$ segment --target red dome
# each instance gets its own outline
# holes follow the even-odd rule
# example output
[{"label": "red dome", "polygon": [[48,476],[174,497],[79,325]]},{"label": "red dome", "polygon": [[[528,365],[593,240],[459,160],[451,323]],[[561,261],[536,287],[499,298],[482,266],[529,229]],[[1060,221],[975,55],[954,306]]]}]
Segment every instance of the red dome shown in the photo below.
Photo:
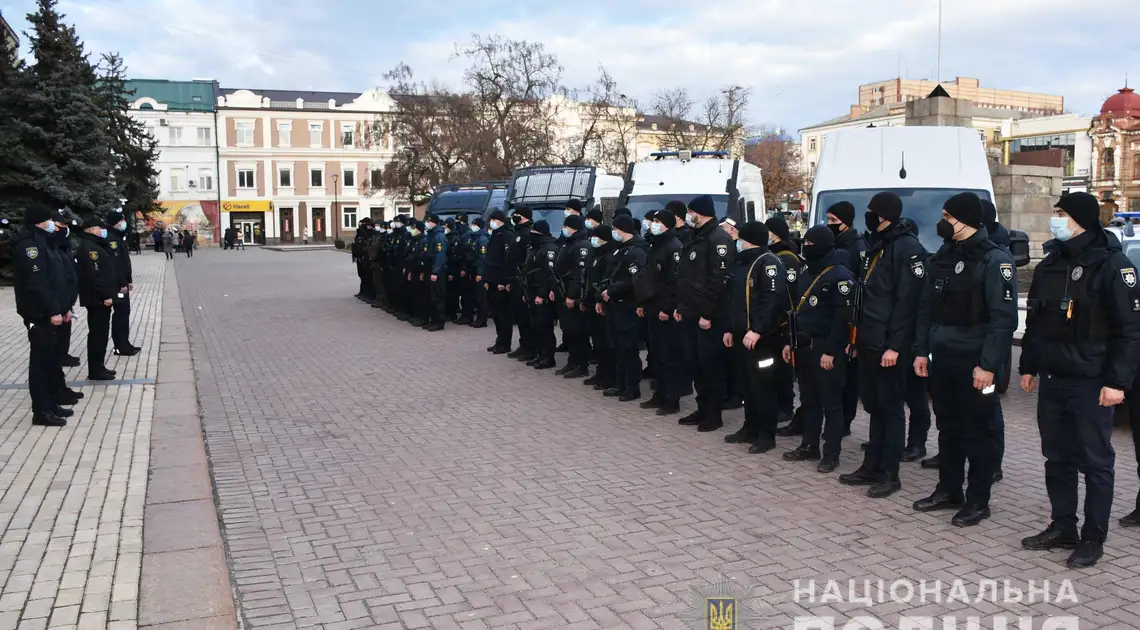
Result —
[{"label": "red dome", "polygon": [[1140,117],[1140,94],[1136,94],[1132,88],[1125,87],[1119,90],[1118,93],[1112,96],[1105,101],[1101,109],[1101,115],[1110,114],[1135,116]]}]

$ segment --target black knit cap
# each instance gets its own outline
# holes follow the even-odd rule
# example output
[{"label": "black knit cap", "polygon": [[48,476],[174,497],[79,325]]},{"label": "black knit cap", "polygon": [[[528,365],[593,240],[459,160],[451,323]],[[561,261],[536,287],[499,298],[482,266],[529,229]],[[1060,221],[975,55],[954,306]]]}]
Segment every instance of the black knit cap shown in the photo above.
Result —
[{"label": "black knit cap", "polygon": [[52,219],[53,212],[46,207],[40,206],[29,206],[25,211],[24,217],[25,225],[29,226],[39,224]]},{"label": "black knit cap", "polygon": [[614,213],[614,217],[621,216],[627,216],[632,217],[631,211],[626,207],[621,207],[616,209]]},{"label": "black knit cap", "polygon": [[828,248],[834,247],[834,234],[830,228],[826,225],[817,225],[806,231],[804,238],[805,244],[810,243]]},{"label": "black knit cap", "polygon": [[456,222],[454,218],[449,218],[444,221],[444,224],[446,227],[454,229]]},{"label": "black knit cap", "polygon": [[903,206],[901,198],[896,193],[888,191],[884,191],[878,193],[872,197],[868,204],[868,210],[881,218],[892,222],[896,222],[901,218]]},{"label": "black knit cap", "polygon": [[667,203],[664,210],[671,212],[677,217],[683,220],[687,212],[687,208],[685,204],[678,200],[674,200]]},{"label": "black knit cap", "polygon": [[501,210],[494,210],[490,215],[489,220],[496,220],[505,222],[506,218],[505,213]]},{"label": "black knit cap", "polygon": [[1075,192],[1061,196],[1054,207],[1060,209],[1070,216],[1077,224],[1086,230],[1103,229],[1100,220],[1100,205],[1095,196],[1085,192]]},{"label": "black knit cap", "polygon": [[841,201],[834,204],[827,209],[827,213],[835,216],[840,222],[849,227],[854,226],[855,208],[853,204],[847,201]]},{"label": "black knit cap", "polygon": [[766,220],[765,225],[769,233],[780,238],[782,240],[787,241],[790,237],[790,229],[785,219],[781,214]]},{"label": "black knit cap", "polygon": [[596,237],[605,242],[613,242],[612,229],[609,225],[600,224],[591,231],[591,237]]},{"label": "black knit cap", "polygon": [[484,220],[481,217],[477,217],[471,221],[471,225],[476,227],[483,228],[485,224]]},{"label": "black knit cap", "polygon": [[991,230],[996,226],[997,222],[996,208],[992,202],[987,199],[981,199],[982,207],[982,222],[987,228]]},{"label": "black knit cap", "polygon": [[565,207],[574,211],[581,212],[582,208],[582,202],[577,199],[572,199],[567,202]]},{"label": "black knit cap", "polygon": [[425,222],[421,221],[415,221],[413,225],[416,229],[422,232],[425,230]]},{"label": "black knit cap", "polygon": [[943,210],[950,216],[968,226],[976,229],[981,227],[983,208],[980,198],[973,192],[966,191],[952,196],[944,203]]},{"label": "black knit cap", "polygon": [[105,228],[106,225],[102,219],[93,214],[84,215],[81,225],[81,229],[85,230],[91,228]]},{"label": "black knit cap", "polygon": [[714,217],[716,213],[714,203],[710,195],[701,195],[692,199],[688,204],[688,209],[701,216]]},{"label": "black knit cap", "polygon": [[532,227],[532,232],[540,234],[549,235],[550,233],[550,228],[548,222],[544,220],[535,221]]},{"label": "black knit cap", "polygon": [[594,221],[600,225],[604,220],[604,215],[601,209],[596,208],[591,210],[586,214],[586,218]]},{"label": "black knit cap", "polygon": [[461,223],[465,224],[468,220],[468,217],[466,213],[459,213],[455,216],[454,221],[456,223]]},{"label": "black knit cap", "polygon": [[632,216],[626,215],[620,215],[615,217],[613,224],[613,228],[629,234],[639,234],[639,226]]},{"label": "black knit cap", "polygon": [[523,206],[518,208],[514,211],[514,215],[517,215],[525,218],[529,220],[532,219],[532,211],[529,207]]},{"label": "black knit cap", "polygon": [[106,214],[106,223],[108,226],[112,226],[123,220],[124,216],[121,212],[117,211],[112,211]]},{"label": "black knit cap", "polygon": [[584,219],[579,215],[571,215],[564,218],[563,225],[568,228],[578,231],[582,229],[584,224]]},{"label": "black knit cap", "polygon": [[429,222],[439,223],[439,216],[433,213],[430,213],[425,216],[424,221]]},{"label": "black knit cap", "polygon": [[738,239],[757,246],[766,246],[768,241],[769,232],[768,228],[765,224],[758,221],[750,221],[738,227]]}]

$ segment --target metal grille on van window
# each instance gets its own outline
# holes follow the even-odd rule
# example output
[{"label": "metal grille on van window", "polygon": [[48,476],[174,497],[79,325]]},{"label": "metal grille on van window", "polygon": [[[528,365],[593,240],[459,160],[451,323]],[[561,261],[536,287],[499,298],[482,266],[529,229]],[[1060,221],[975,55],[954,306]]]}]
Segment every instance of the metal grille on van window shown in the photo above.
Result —
[{"label": "metal grille on van window", "polygon": [[603,213],[604,223],[611,224],[615,212],[618,206],[618,198],[601,198],[600,201],[601,208]]}]

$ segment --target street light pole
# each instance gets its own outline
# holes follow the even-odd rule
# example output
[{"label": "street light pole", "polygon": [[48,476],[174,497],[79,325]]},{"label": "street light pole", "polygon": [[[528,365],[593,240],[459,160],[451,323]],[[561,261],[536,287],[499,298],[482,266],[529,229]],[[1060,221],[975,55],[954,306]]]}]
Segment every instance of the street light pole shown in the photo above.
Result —
[{"label": "street light pole", "polygon": [[331,176],[334,186],[334,199],[332,215],[336,218],[334,225],[334,240],[339,240],[339,229],[340,222],[344,219],[339,215],[338,194],[338,174],[333,173]]}]

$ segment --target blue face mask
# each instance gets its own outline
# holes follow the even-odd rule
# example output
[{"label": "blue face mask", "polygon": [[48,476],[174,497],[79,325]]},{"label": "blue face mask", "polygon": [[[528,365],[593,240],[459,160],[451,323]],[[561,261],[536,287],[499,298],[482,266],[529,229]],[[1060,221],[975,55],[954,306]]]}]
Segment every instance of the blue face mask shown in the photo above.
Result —
[{"label": "blue face mask", "polygon": [[470,234],[475,234],[479,232],[481,228],[474,226],[473,225],[470,229]]},{"label": "blue face mask", "polygon": [[117,223],[115,227],[120,231],[121,231],[125,230],[126,226],[126,225],[125,221],[121,221]]},{"label": "blue face mask", "polygon": [[743,246],[744,245],[743,241],[737,239],[736,244],[736,248],[738,253],[745,251]]},{"label": "blue face mask", "polygon": [[567,238],[571,237],[573,233],[571,229],[569,228],[563,227],[561,231],[562,235]]},{"label": "blue face mask", "polygon": [[602,239],[598,237],[591,237],[590,241],[592,248],[598,248],[602,247],[603,243]]},{"label": "blue face mask", "polygon": [[649,231],[654,235],[660,235],[666,231],[666,226],[655,221],[649,225]]},{"label": "blue face mask", "polygon": [[585,222],[585,226],[590,229],[597,227],[597,222],[591,219],[586,219]]},{"label": "blue face mask", "polygon": [[102,228],[101,230],[100,228],[100,236],[102,239],[106,239],[108,235],[108,231],[106,228]]},{"label": "blue face mask", "polygon": [[612,231],[612,236],[613,240],[617,242],[621,242],[622,240],[619,232],[615,229],[613,230]]},{"label": "blue face mask", "polygon": [[1050,223],[1049,228],[1051,233],[1054,238],[1060,241],[1068,241],[1073,235],[1073,231],[1068,225],[1068,217],[1057,217],[1055,216],[1050,218]]},{"label": "blue face mask", "polygon": [[651,222],[647,220],[643,220],[642,223],[643,231],[650,231],[651,229]]},{"label": "blue face mask", "polygon": [[47,226],[45,230],[48,234],[53,233],[58,229],[56,225],[53,221],[49,221]]}]

